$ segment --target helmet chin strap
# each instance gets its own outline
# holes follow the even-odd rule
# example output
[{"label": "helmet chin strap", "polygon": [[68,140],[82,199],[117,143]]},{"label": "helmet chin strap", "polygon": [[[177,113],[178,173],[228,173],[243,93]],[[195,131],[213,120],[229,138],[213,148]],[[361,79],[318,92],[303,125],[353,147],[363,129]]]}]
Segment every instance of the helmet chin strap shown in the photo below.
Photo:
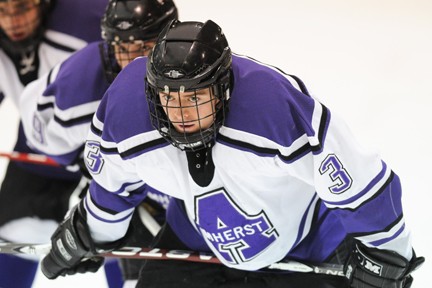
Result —
[{"label": "helmet chin strap", "polygon": [[212,139],[214,139],[216,132],[212,124],[212,127],[193,133],[183,133],[176,131],[174,127],[167,128],[165,127],[161,129],[163,134],[162,134],[165,138],[169,138],[170,142],[176,147],[184,151],[195,151],[200,150],[207,147],[207,143],[211,146]]}]

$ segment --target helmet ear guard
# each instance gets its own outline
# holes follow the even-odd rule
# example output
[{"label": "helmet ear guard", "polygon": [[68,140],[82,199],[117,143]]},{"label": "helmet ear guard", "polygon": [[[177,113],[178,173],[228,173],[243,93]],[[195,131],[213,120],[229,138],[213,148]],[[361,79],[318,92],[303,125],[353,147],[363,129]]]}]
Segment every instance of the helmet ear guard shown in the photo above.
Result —
[{"label": "helmet ear guard", "polygon": [[[182,150],[198,150],[210,145],[214,140],[219,129],[223,124],[228,106],[228,102],[232,85],[231,66],[231,52],[226,39],[220,27],[209,19],[206,23],[196,22],[188,22],[172,21],[160,34],[152,53],[147,62],[146,91],[151,120],[153,125],[168,142]],[[213,117],[213,123],[208,127],[199,127],[199,131],[191,133],[176,130],[168,117],[159,97],[159,92],[168,93],[178,93],[187,92],[195,92],[205,88],[210,89],[215,105],[213,113],[202,118],[198,115],[196,120],[201,126],[201,121],[207,117]],[[196,104],[196,112],[201,104]],[[183,125],[187,125],[187,121],[183,120]]]}]

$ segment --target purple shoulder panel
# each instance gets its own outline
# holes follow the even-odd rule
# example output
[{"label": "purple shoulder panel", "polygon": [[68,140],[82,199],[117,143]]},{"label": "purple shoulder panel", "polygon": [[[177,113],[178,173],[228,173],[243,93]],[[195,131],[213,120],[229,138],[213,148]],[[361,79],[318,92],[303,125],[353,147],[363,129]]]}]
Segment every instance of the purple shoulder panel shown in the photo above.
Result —
[{"label": "purple shoulder panel", "polygon": [[134,60],[120,72],[105,94],[97,112],[98,119],[104,123],[103,139],[107,141],[119,142],[126,139],[142,133],[154,130],[150,122],[150,119],[145,91],[145,84],[144,80],[146,71],[146,57],[141,57]]},{"label": "purple shoulder panel", "polygon": [[286,77],[286,76],[276,69],[256,62],[251,59],[235,56],[233,57],[234,88],[231,95],[230,104],[230,111],[227,119],[226,126],[243,131],[264,137],[285,146],[291,145],[293,141],[297,139],[304,134],[312,135],[316,132],[312,131],[311,122],[315,103],[313,99],[309,96],[296,89]]},{"label": "purple shoulder panel", "polygon": [[66,110],[74,107],[80,105],[100,100],[104,94],[109,85],[104,72],[99,51],[99,44],[103,42],[95,42],[90,44],[74,54],[62,63],[58,74],[55,80],[49,84],[43,94],[46,96],[55,96],[56,106],[62,110]]},{"label": "purple shoulder panel", "polygon": [[102,16],[108,3],[108,0],[57,0],[54,7],[49,16],[47,22],[47,28],[53,30],[77,37],[87,42],[91,42],[101,40],[101,33],[100,24]]}]

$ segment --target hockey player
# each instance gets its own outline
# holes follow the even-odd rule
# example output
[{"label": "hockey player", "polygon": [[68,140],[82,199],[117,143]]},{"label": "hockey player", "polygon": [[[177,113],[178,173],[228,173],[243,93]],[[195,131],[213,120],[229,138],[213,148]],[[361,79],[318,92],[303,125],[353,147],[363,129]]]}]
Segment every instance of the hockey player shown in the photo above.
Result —
[{"label": "hockey player", "polygon": [[[17,106],[24,86],[45,73],[56,64],[65,59],[75,51],[85,46],[87,42],[100,40],[100,19],[106,8],[107,0],[57,0],[0,0],[0,100],[8,96]],[[0,192],[0,241],[46,243],[50,236],[68,209],[68,197],[77,187],[81,173],[70,172],[63,168],[45,167],[37,165],[9,162]],[[38,258],[26,259],[0,253],[0,287],[31,287],[38,264]],[[17,140],[14,150],[25,153],[35,152],[27,146],[26,139],[20,124],[17,134]],[[122,281],[117,262],[113,262],[108,273],[110,284],[117,285]]]},{"label": "hockey player", "polygon": [[[204,23],[174,21],[161,33],[150,57],[137,59],[124,68],[107,91],[94,117],[85,150],[85,162],[93,177],[88,194],[68,215],[52,237],[52,250],[42,261],[42,271],[49,278],[75,271],[88,263],[98,251],[118,248],[127,239],[129,222],[134,209],[144,198],[149,189],[156,189],[179,199],[169,204],[166,226],[158,236],[158,247],[175,249],[185,247],[199,251],[210,249],[224,265],[198,263],[185,265],[179,261],[148,261],[141,272],[137,287],[349,287],[366,288],[379,287],[406,288],[412,285],[411,273],[425,260],[413,253],[409,231],[405,225],[401,202],[401,185],[398,177],[376,153],[365,149],[356,142],[343,121],[317,100],[310,96],[306,87],[298,78],[244,56],[232,55],[225,36],[218,25],[210,20]],[[346,277],[305,274],[270,273],[264,268],[283,259],[344,264]]]},{"label": "hockey player", "polygon": [[[62,165],[69,166],[77,162],[81,155],[90,126],[92,117],[105,91],[118,73],[123,68],[136,57],[148,55],[155,43],[157,36],[165,26],[178,17],[177,8],[172,0],[159,1],[155,0],[111,0],[102,18],[101,25],[103,41],[95,42],[82,49],[55,67],[48,73],[36,81],[27,86],[22,95],[20,107],[23,125],[29,142],[38,152],[48,155]],[[123,276],[126,280],[131,281],[138,279],[139,268],[142,261],[136,260],[122,260]],[[153,211],[162,212],[159,220],[163,220],[165,212],[162,208],[168,204],[168,197],[154,191],[152,194],[154,201],[147,201],[146,205],[152,205]],[[153,236],[148,230],[134,231],[134,238],[141,238],[137,244],[130,240],[127,245],[140,246],[149,245]],[[138,225],[140,219],[134,219]]]}]

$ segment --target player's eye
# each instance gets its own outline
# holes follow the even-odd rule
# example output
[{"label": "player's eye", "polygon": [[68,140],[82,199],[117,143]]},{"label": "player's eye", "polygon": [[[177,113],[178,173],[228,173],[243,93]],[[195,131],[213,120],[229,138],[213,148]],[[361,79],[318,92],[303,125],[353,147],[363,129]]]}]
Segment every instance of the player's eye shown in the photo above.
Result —
[{"label": "player's eye", "polygon": [[190,102],[197,103],[200,99],[197,95],[193,95],[189,97],[188,96],[188,101]]},{"label": "player's eye", "polygon": [[20,3],[15,6],[15,10],[19,12],[25,12],[29,10],[34,6],[28,3]]},{"label": "player's eye", "polygon": [[165,101],[166,102],[172,101],[174,99],[171,95],[167,94],[163,94],[162,97]]},{"label": "player's eye", "polygon": [[121,45],[118,45],[118,49],[120,53],[127,53],[128,51],[129,50],[125,47]]},{"label": "player's eye", "polygon": [[9,7],[9,9],[3,8],[0,10],[0,14],[4,14],[6,16],[14,16],[26,13],[27,12],[34,8],[35,6],[34,4],[28,3],[19,2],[19,3]]}]

